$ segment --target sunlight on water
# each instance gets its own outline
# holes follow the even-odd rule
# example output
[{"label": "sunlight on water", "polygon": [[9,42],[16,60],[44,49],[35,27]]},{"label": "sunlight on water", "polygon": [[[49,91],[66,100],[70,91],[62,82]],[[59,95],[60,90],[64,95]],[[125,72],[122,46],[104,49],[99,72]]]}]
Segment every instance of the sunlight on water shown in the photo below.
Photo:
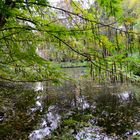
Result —
[{"label": "sunlight on water", "polygon": [[80,132],[79,131],[75,138],[77,139],[75,140],[114,140],[115,138],[116,137],[112,138],[108,137],[106,134],[101,132],[101,128],[97,127],[93,126],[95,127],[87,127],[83,128]]},{"label": "sunlight on water", "polygon": [[124,100],[129,100],[129,99],[131,96],[131,92],[129,91],[124,91],[124,92],[119,94],[118,96],[123,100],[126,101]]},{"label": "sunlight on water", "polygon": [[47,114],[44,115],[44,118],[42,118],[42,123],[40,125],[40,129],[35,130],[29,135],[29,139],[32,140],[40,140],[46,136],[48,136],[52,131],[58,127],[58,123],[60,122],[61,116],[55,113],[56,109],[56,107],[54,106],[50,106],[48,109]]},{"label": "sunlight on water", "polygon": [[43,91],[43,87],[44,88],[42,83],[40,82],[36,82],[35,85],[34,91],[37,91],[35,92],[39,91]]}]

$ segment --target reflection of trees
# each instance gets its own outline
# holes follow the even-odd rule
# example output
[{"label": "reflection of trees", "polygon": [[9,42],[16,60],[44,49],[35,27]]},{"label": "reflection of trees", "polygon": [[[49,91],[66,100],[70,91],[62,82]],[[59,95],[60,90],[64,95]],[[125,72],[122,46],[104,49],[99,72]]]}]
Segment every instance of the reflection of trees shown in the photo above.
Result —
[{"label": "reflection of trees", "polygon": [[120,94],[120,96],[113,94],[108,93],[104,93],[99,95],[98,95],[96,99],[96,108],[97,124],[102,127],[104,128],[107,133],[112,134],[114,133],[118,135],[122,135],[127,132],[125,131],[132,130],[133,130],[134,126],[137,124],[138,118],[137,118],[139,114],[137,108],[139,104],[138,100],[136,99],[135,95],[131,94],[128,93],[129,97],[125,100],[122,99]]},{"label": "reflection of trees", "polygon": [[39,110],[34,111],[36,112],[31,112],[31,108],[35,105],[36,95],[36,93],[32,91],[28,91],[28,90],[23,91],[19,89],[11,89],[1,88],[0,97],[0,110],[3,114],[4,112],[4,117],[0,125],[0,136],[3,140],[12,139],[28,139],[28,135],[34,128],[34,126],[38,121],[40,117],[41,113]]}]

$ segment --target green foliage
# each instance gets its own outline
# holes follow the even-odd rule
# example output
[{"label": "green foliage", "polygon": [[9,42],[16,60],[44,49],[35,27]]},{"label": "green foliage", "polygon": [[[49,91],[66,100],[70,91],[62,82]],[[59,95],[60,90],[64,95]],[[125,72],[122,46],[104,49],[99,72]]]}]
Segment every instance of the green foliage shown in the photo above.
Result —
[{"label": "green foliage", "polygon": [[100,6],[102,6],[105,12],[110,16],[118,16],[118,18],[121,14],[122,10],[121,8],[121,4],[122,0],[96,0],[99,2]]},{"label": "green foliage", "polygon": [[[50,62],[50,60],[59,62],[64,61],[89,61],[90,63],[91,72],[90,72],[94,79],[100,79],[102,77],[103,81],[123,81],[127,78],[131,78],[131,73],[135,75],[136,74],[131,67],[128,63],[131,59],[131,63],[139,64],[139,59],[134,59],[131,55],[139,51],[139,35],[134,33],[138,27],[138,11],[131,7],[126,8],[122,2],[122,0],[98,0],[92,4],[88,4],[88,8],[83,7],[82,3],[64,1],[64,2],[60,8],[49,5],[49,2],[45,0],[40,0],[36,1],[34,0],[26,1],[22,0],[20,1],[16,0],[9,3],[6,1],[0,1],[0,69],[0,76],[2,79],[30,81],[42,81],[50,79],[54,80],[55,82],[62,78],[62,75],[58,72],[59,68],[55,67],[55,63]],[[41,50],[42,55],[40,56],[37,50]],[[125,29],[119,29],[122,25]]]},{"label": "green foliage", "polygon": [[[47,2],[43,0],[33,6],[34,5],[26,5],[25,6],[24,1],[17,2],[19,1],[15,1],[15,6],[14,7],[10,7],[10,5],[6,5],[6,3],[2,2],[1,8],[4,20],[6,19],[6,23],[5,24],[0,30],[0,34],[1,50],[0,48],[1,58],[0,65],[1,69],[0,72],[1,78],[5,79],[20,80],[25,81],[23,80],[33,81],[53,79],[56,81],[55,79],[61,78],[60,74],[56,72],[58,70],[57,69],[53,63],[51,63],[44,59],[38,56],[36,52],[37,48],[39,47],[41,43],[40,41],[44,42],[44,41],[47,36],[48,35],[44,36],[44,33],[39,32],[39,30],[44,30],[45,28],[46,27],[42,27],[41,28],[42,24],[46,24],[47,18],[44,22],[42,15],[42,11],[38,9],[38,5],[47,4]],[[9,9],[7,10],[4,9],[8,7]],[[48,11],[45,7],[44,10]],[[31,3],[36,1],[30,1]],[[1,22],[3,22],[3,19],[1,19]],[[6,13],[4,12],[2,11],[6,11]]]}]

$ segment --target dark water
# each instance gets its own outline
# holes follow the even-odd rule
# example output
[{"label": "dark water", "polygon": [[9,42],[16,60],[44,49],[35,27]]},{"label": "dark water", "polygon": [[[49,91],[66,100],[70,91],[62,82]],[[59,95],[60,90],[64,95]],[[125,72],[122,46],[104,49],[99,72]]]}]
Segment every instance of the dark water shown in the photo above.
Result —
[{"label": "dark water", "polygon": [[31,84],[20,86],[13,85],[8,87],[1,86],[0,89],[0,140],[43,140],[41,139],[50,140],[104,140],[139,139],[140,133],[140,87],[132,84],[99,85],[89,79],[82,78],[83,72],[84,74],[84,69],[70,69],[65,71],[70,74],[70,76],[74,77],[73,81],[69,80],[65,81],[62,85],[58,86],[54,85],[51,83],[37,83],[33,85]]}]

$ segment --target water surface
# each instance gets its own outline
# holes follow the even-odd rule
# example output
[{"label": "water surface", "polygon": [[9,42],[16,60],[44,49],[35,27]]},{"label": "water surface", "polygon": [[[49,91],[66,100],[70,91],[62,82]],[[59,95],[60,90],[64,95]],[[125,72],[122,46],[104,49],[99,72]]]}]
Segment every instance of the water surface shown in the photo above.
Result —
[{"label": "water surface", "polygon": [[62,83],[62,85],[57,86],[52,83],[42,83],[38,82],[34,84],[33,83],[18,86],[14,85],[7,87],[1,86],[0,89],[0,138],[3,140],[22,140],[26,139],[35,140],[40,140],[44,139],[48,140],[52,139],[69,140],[75,139],[76,140],[98,140],[131,139],[135,138],[138,139],[140,127],[140,90],[139,86],[134,85],[130,84],[104,84],[100,85],[87,78],[86,79],[82,78],[85,69],[65,69],[66,73],[68,73],[75,80],[67,80]]}]

